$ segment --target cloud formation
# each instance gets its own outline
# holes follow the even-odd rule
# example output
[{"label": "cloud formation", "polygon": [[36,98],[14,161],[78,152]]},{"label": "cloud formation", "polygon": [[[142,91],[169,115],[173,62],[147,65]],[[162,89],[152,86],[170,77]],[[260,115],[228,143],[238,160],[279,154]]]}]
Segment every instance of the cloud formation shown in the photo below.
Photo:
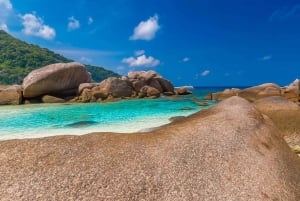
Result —
[{"label": "cloud formation", "polygon": [[0,4],[1,8],[2,6],[7,9],[10,10],[14,7],[12,5],[10,1],[11,0],[0,0]]},{"label": "cloud formation", "polygon": [[73,16],[72,16],[68,18],[68,30],[71,31],[75,30],[79,28],[80,28],[80,24],[79,20],[78,20]]},{"label": "cloud formation", "polygon": [[124,63],[130,64],[128,65],[131,67],[154,67],[160,64],[160,61],[151,56],[148,56],[148,57],[144,54],[136,57],[131,57],[125,58],[121,61]]},{"label": "cloud formation", "polygon": [[24,29],[22,30],[24,34],[29,35],[40,37],[48,40],[51,39],[53,39],[56,35],[55,29],[49,26],[50,25],[45,25],[42,19],[34,14],[26,14],[22,16],[20,16],[22,20],[22,23],[24,27]]},{"label": "cloud formation", "polygon": [[81,62],[86,63],[91,63],[92,61],[92,59],[84,56],[83,55],[80,59]]},{"label": "cloud formation", "polygon": [[8,17],[13,8],[12,4],[11,3],[9,0],[0,0],[0,30],[3,30],[8,31],[7,21],[7,17]]},{"label": "cloud formation", "polygon": [[300,4],[297,4],[291,7],[285,7],[278,9],[273,12],[269,18],[269,21],[282,21],[286,20],[291,17],[295,15],[300,13]]},{"label": "cloud formation", "polygon": [[94,21],[92,17],[89,17],[88,20],[88,25],[92,24]]},{"label": "cloud formation", "polygon": [[210,74],[210,71],[208,70],[206,70],[202,72],[201,75],[202,76],[206,76]]},{"label": "cloud formation", "polygon": [[272,55],[267,55],[261,58],[260,59],[260,60],[265,61],[271,60],[272,59]]},{"label": "cloud formation", "polygon": [[186,57],[182,59],[182,62],[187,62],[191,59],[188,57]]},{"label": "cloud formation", "polygon": [[152,40],[155,36],[156,32],[160,29],[160,27],[158,23],[158,17],[157,15],[153,15],[155,16],[149,18],[147,21],[142,21],[134,28],[134,32],[132,36],[131,35],[130,40],[148,40],[146,41]]}]

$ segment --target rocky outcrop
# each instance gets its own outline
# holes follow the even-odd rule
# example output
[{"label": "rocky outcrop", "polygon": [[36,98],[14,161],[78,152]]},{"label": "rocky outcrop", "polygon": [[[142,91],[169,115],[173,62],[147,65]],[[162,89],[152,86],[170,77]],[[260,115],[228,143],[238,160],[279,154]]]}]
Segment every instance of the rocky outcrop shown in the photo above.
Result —
[{"label": "rocky outcrop", "polygon": [[146,85],[147,86],[142,87],[138,95],[139,95],[140,98],[147,97],[159,97],[160,95],[160,91],[156,88]]},{"label": "rocky outcrop", "polygon": [[139,71],[135,72],[129,72],[127,77],[123,76],[122,78],[109,78],[105,80],[100,83],[84,83],[79,86],[78,93],[79,97],[78,100],[82,102],[87,102],[102,101],[118,99],[123,98],[142,98],[146,97],[157,98],[162,94],[167,95],[175,95],[174,88],[171,82],[163,78],[154,71]]},{"label": "rocky outcrop", "polygon": [[242,97],[250,101],[254,101],[258,99],[270,96],[280,96],[281,94],[281,88],[277,85],[273,83],[267,83],[265,84],[264,84],[248,88],[245,89],[240,91],[238,94],[238,96]]},{"label": "rocky outcrop", "polygon": [[269,119],[258,111],[247,101],[238,97],[232,97],[221,102],[215,107],[198,113],[153,131],[145,133],[125,134],[98,133],[81,136],[61,136],[38,139],[0,141],[0,190],[1,200],[109,200],[163,200],[168,201],[197,200],[241,200],[245,201],[270,200],[276,200],[293,201],[300,200],[300,160],[290,149],[280,136],[277,129]]},{"label": "rocky outcrop", "polygon": [[270,118],[280,131],[280,133],[284,138],[291,148],[295,149],[300,146],[300,110],[299,106],[295,103],[283,97],[277,96],[269,97],[258,100],[254,102],[255,107],[262,113],[266,115]]},{"label": "rocky outcrop", "polygon": [[100,83],[90,83],[91,76],[84,65],[74,62],[69,63],[60,63],[49,65],[33,71],[26,76],[21,87],[12,86],[0,87],[0,105],[9,104],[19,104],[24,103],[28,104],[33,103],[59,103],[67,101],[72,102],[89,102],[104,101],[117,100],[125,98],[142,98],[146,97],[157,98],[162,94],[168,96],[175,95],[173,84],[154,71],[145,71],[129,72],[127,78],[125,75],[121,78],[112,77],[104,80]]},{"label": "rocky outcrop", "polygon": [[239,96],[244,98],[252,102],[261,98],[272,96],[281,96],[281,88],[277,85],[273,83],[266,83],[264,84],[248,88],[242,90],[235,88],[230,89],[226,89],[222,92],[218,92],[210,94],[209,94],[204,98],[207,100],[214,100],[221,101],[232,96]]},{"label": "rocky outcrop", "polygon": [[237,96],[241,90],[236,88],[233,88],[229,89],[225,89],[225,90],[221,92],[211,93],[207,95],[204,99],[207,100],[212,100],[221,101],[233,96]]},{"label": "rocky outcrop", "polygon": [[297,79],[289,85],[283,88],[283,96],[288,99],[294,102],[299,102],[300,100],[300,83],[299,79]]},{"label": "rocky outcrop", "polygon": [[132,71],[128,73],[128,78],[132,80],[143,80],[147,81],[153,78],[155,78],[162,77],[155,72],[156,71],[151,70],[149,71],[134,71],[134,72]]},{"label": "rocky outcrop", "polygon": [[175,94],[174,87],[174,85],[168,80],[158,77],[159,78],[156,78],[160,84],[163,90],[163,93],[168,95],[173,94]]},{"label": "rocky outcrop", "polygon": [[22,87],[19,85],[0,85],[0,105],[18,105],[22,103]]},{"label": "rocky outcrop", "polygon": [[64,103],[65,101],[64,99],[59,97],[47,95],[44,95],[41,99],[42,103]]},{"label": "rocky outcrop", "polygon": [[132,84],[127,80],[123,80],[119,78],[108,78],[100,83],[97,87],[101,88],[105,91],[106,91],[114,98],[131,97],[132,93]]},{"label": "rocky outcrop", "polygon": [[180,87],[176,89],[176,94],[181,95],[188,95],[193,93],[191,92],[185,87]]},{"label": "rocky outcrop", "polygon": [[82,83],[90,82],[91,76],[84,65],[74,62],[69,63],[60,63],[49,65],[39,69],[33,71],[26,76],[23,82],[23,96],[26,98],[30,98],[37,97],[42,95],[51,94],[64,93],[64,91],[77,90],[79,85]]}]

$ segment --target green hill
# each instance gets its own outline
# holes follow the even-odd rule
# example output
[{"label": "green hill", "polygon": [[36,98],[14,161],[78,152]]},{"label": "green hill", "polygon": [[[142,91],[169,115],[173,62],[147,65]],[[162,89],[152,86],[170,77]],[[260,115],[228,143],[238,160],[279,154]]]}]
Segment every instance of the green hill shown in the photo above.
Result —
[{"label": "green hill", "polygon": [[[42,48],[36,45],[29,44],[13,37],[4,31],[0,30],[0,84],[21,84],[25,76],[30,72],[35,69],[51,64],[61,62],[69,62],[73,60],[68,59],[45,48]],[[87,69],[92,75],[92,79],[97,82],[99,82],[109,77],[117,77],[121,76],[112,71],[104,69],[103,67],[92,66],[90,65],[86,65]]]}]

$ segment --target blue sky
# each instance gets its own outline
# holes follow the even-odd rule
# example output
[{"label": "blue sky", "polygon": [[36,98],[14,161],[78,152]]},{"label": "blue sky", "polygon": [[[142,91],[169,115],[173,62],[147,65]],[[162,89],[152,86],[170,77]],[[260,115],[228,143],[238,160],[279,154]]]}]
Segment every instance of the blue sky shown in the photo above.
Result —
[{"label": "blue sky", "polygon": [[146,1],[130,0],[74,0],[70,1],[46,0],[41,1],[35,0],[0,0],[0,28],[6,30],[11,34],[27,42],[39,45],[50,49],[67,57],[83,63],[102,66],[122,74],[135,70],[155,70],[177,85],[212,86],[244,86],[255,85],[267,82],[274,82],[283,86],[300,77],[300,1],[286,0],[234,0],[230,1],[218,0],[150,0]]}]

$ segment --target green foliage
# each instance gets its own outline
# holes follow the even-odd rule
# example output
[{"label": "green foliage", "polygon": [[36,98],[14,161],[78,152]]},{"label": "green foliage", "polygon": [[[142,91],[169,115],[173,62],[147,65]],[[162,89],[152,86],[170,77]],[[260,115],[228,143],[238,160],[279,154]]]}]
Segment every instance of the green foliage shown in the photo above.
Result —
[{"label": "green foliage", "polygon": [[95,82],[100,82],[105,79],[109,77],[120,77],[120,75],[115,73],[115,72],[105,69],[102,67],[98,67],[89,65],[85,65],[90,73],[92,74],[92,80]]},{"label": "green foliage", "polygon": [[[45,48],[42,48],[36,45],[29,44],[13,37],[8,34],[4,31],[0,30],[0,84],[21,84],[24,78],[27,74],[33,70],[50,64],[62,62],[71,62],[72,60],[68,59]],[[93,81],[99,82],[108,77],[119,77],[119,75],[111,71],[107,70],[102,67],[98,67],[89,65],[85,65],[92,76]]]}]

